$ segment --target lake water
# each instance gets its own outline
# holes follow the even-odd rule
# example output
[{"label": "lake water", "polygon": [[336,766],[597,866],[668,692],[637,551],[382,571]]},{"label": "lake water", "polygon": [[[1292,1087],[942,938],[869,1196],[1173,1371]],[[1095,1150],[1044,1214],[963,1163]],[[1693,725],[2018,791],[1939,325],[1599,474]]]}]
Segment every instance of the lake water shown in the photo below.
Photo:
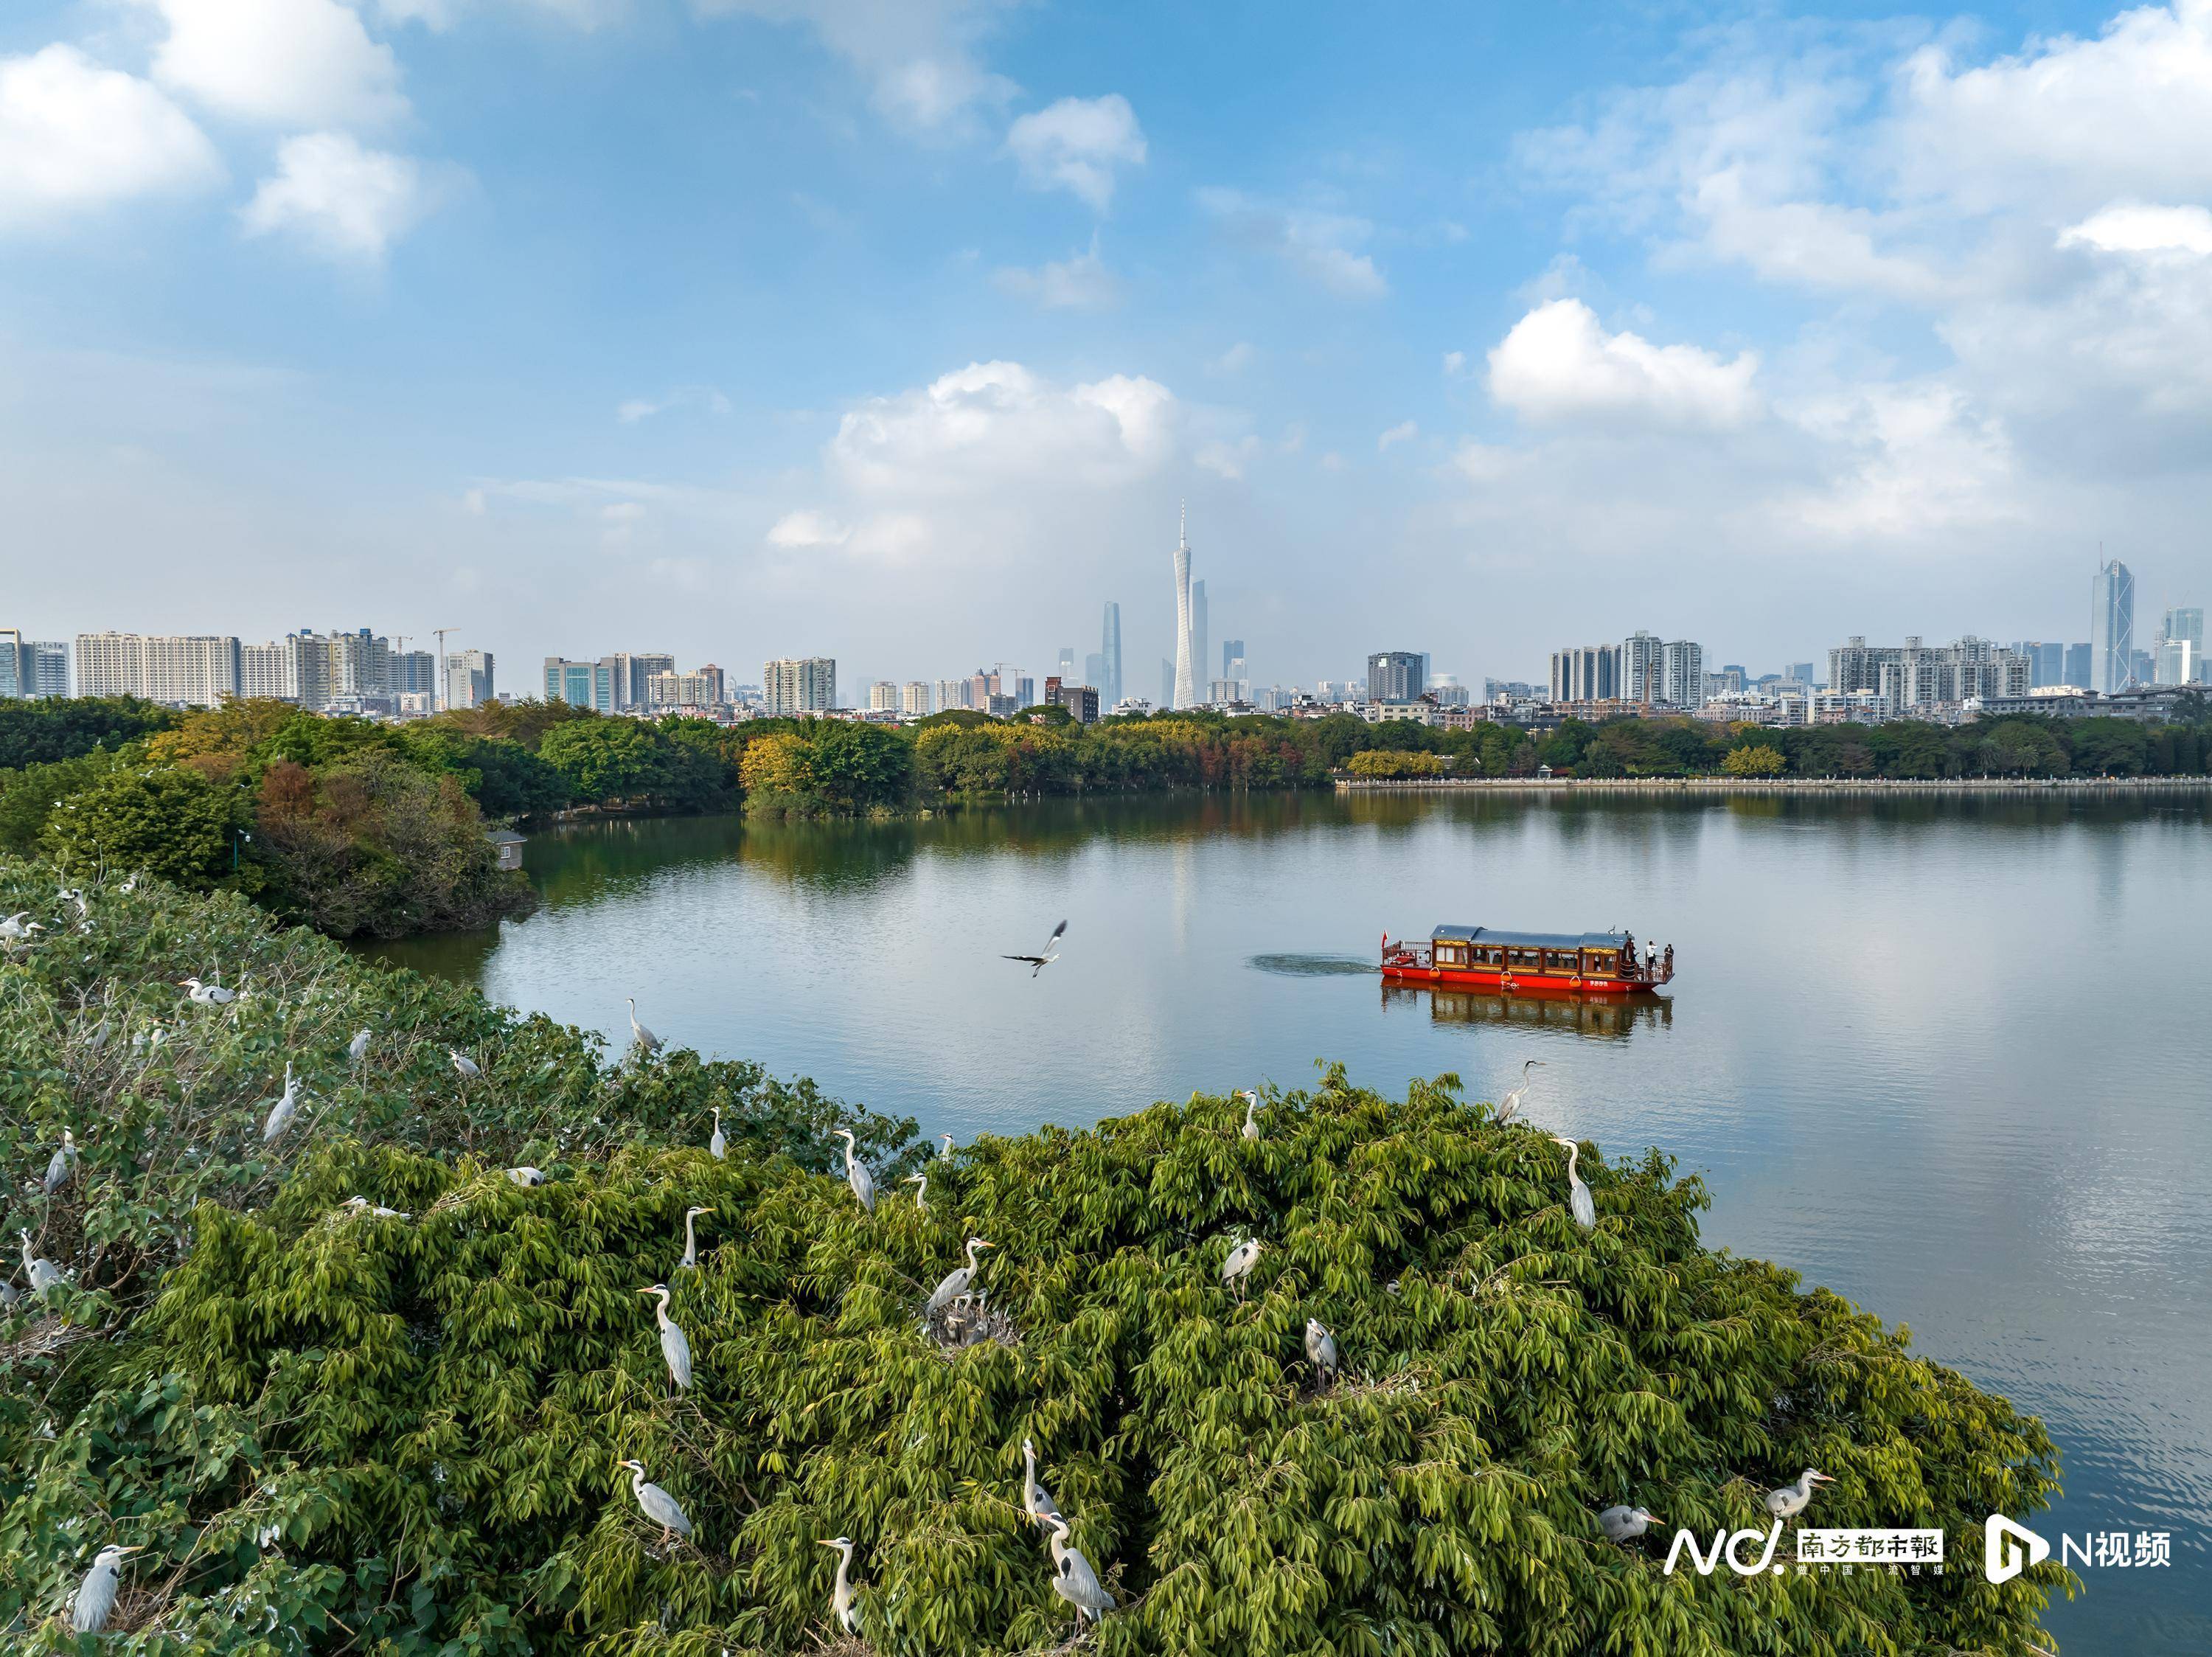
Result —
[{"label": "lake water", "polygon": [[[761,828],[727,819],[621,822],[537,837],[526,855],[547,906],[494,936],[415,941],[385,958],[476,981],[494,998],[628,1039],[626,995],[663,1039],[815,1078],[825,1089],[962,1136],[1085,1122],[1194,1091],[1310,1082],[1316,1057],[1344,1060],[1356,1081],[1387,1089],[1448,1069],[1494,1099],[1532,1057],[1545,1059],[1525,1114],[1620,1155],[1657,1144],[1710,1183],[1709,1242],[1784,1263],[1912,1331],[1917,1346],[2044,1416],[2063,1453],[2067,1496],[2040,1531],[2171,1531],[2170,1568],[2087,1570],[2087,1593],[2048,1618],[2069,1657],[2212,1651],[2212,1126],[2205,961],[2212,931],[2212,806],[2201,801],[1468,799],[1398,795],[1052,804],[897,824]],[[1547,931],[1625,928],[1677,949],[1678,979],[1656,1004],[1600,1008],[1386,989],[1369,969],[1382,932],[1418,936],[1442,920]],[[1037,978],[1000,953],[1035,951],[1065,917],[1064,956]]]}]

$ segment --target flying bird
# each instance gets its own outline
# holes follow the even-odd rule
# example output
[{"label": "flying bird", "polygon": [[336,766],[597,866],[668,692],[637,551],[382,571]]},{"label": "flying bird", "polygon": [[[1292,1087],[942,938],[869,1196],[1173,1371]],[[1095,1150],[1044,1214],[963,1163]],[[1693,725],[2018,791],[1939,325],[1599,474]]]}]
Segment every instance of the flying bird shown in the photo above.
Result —
[{"label": "flying bird", "polygon": [[1495,1112],[1493,1120],[1501,1124],[1510,1121],[1518,1110],[1529,1085],[1529,1072],[1534,1068],[1544,1068],[1546,1062],[1530,1059],[1524,1063],[1522,1084],[1507,1093]]},{"label": "flying bird", "polygon": [[855,1545],[848,1537],[841,1537],[831,1540],[818,1541],[817,1545],[838,1549],[841,1554],[831,1598],[833,1621],[848,1634],[857,1634],[860,1630],[860,1621],[855,1604],[854,1588],[849,1581],[849,1568]]},{"label": "flying bird", "polygon": [[680,1270],[694,1270],[698,1265],[694,1228],[696,1216],[713,1213],[714,1209],[708,1207],[695,1206],[686,1209],[684,1223],[685,1249],[683,1256],[678,1264]]},{"label": "flying bird", "polygon": [[1316,1319],[1308,1319],[1304,1337],[1304,1350],[1316,1369],[1317,1382],[1324,1388],[1333,1384],[1340,1368],[1339,1349],[1333,1334]]},{"label": "flying bird", "polygon": [[1624,1543],[1643,1536],[1650,1524],[1664,1522],[1644,1508],[1618,1505],[1603,1509],[1596,1517],[1607,1540],[1616,1543]]},{"label": "flying bird", "polygon": [[1255,1238],[1250,1238],[1238,1244],[1230,1252],[1221,1270],[1221,1277],[1224,1288],[1231,1289],[1241,1298],[1244,1282],[1257,1264],[1262,1251],[1262,1244]]},{"label": "flying bird", "polygon": [[970,1237],[965,1246],[966,1264],[948,1273],[932,1293],[926,1308],[927,1313],[934,1313],[972,1288],[978,1269],[976,1251],[994,1246],[979,1238]]},{"label": "flying bird", "polygon": [[655,1313],[660,1332],[660,1343],[673,1383],[679,1392],[689,1390],[692,1379],[692,1360],[688,1339],[684,1331],[667,1314],[672,1293],[664,1283],[637,1291],[643,1295],[658,1296]]},{"label": "flying bird", "polygon": [[636,1016],[635,997],[629,997],[628,1002],[635,1045],[647,1056],[657,1053],[663,1045],[662,1040],[648,1028],[641,1024]]},{"label": "flying bird", "polygon": [[60,1145],[54,1152],[47,1166],[43,1179],[44,1190],[48,1196],[53,1195],[72,1179],[79,1157],[71,1130],[64,1127]]},{"label": "flying bird", "polygon": [[641,1463],[630,1459],[617,1465],[631,1472],[634,1496],[645,1515],[662,1527],[664,1543],[678,1532],[688,1538],[692,1535],[692,1525],[681,1506],[664,1489],[647,1481]]},{"label": "flying bird", "polygon": [[1802,1511],[1808,1503],[1815,1483],[1835,1482],[1831,1477],[1808,1467],[1796,1481],[1767,1493],[1764,1502],[1769,1514],[1779,1520],[1792,1517]]},{"label": "flying bird", "polygon": [[478,1078],[482,1074],[481,1067],[470,1057],[456,1050],[449,1049],[449,1057],[456,1072],[465,1080]]},{"label": "flying bird", "polygon": [[1575,1141],[1554,1136],[1554,1142],[1568,1149],[1570,1157],[1568,1172],[1571,1213],[1576,1224],[1585,1232],[1594,1229],[1596,1221],[1594,1203],[1589,1188],[1577,1173],[1578,1146]]},{"label": "flying bird", "polygon": [[1062,1518],[1056,1502],[1037,1477],[1036,1449],[1032,1441],[1025,1437],[1023,1442],[1025,1466],[1023,1497],[1024,1510],[1040,1526],[1048,1526]]},{"label": "flying bird", "polygon": [[118,1598],[119,1569],[124,1560],[141,1549],[112,1544],[100,1549],[73,1598],[70,1628],[76,1634],[98,1634],[105,1630]]},{"label": "flying bird", "polygon": [[1261,1107],[1261,1101],[1255,1091],[1243,1090],[1237,1095],[1246,1100],[1247,1108],[1240,1131],[1241,1136],[1248,1142],[1256,1143],[1261,1139],[1261,1132],[1255,1118],[1255,1111]]},{"label": "flying bird", "polygon": [[1102,1584],[1086,1556],[1079,1550],[1067,1544],[1071,1529],[1065,1519],[1056,1516],[1050,1521],[1052,1529],[1050,1546],[1054,1569],[1054,1591],[1077,1610],[1079,1628],[1085,1618],[1099,1621],[1106,1611],[1117,1608],[1118,1603]]},{"label": "flying bird", "polygon": [[875,1195],[873,1179],[866,1166],[855,1156],[855,1136],[850,1129],[842,1129],[836,1130],[846,1140],[845,1158],[847,1181],[866,1211],[872,1215]]},{"label": "flying bird", "polygon": [[264,1122],[264,1146],[273,1143],[289,1128],[297,1113],[300,1091],[294,1075],[291,1063],[288,1061],[285,1072],[285,1085],[283,1093],[273,1104]]},{"label": "flying bird", "polygon": [[1042,953],[1038,954],[1006,954],[1001,957],[1032,965],[1032,978],[1040,973],[1043,966],[1052,964],[1057,958],[1057,945],[1066,931],[1067,923],[1064,919],[1054,929]]}]

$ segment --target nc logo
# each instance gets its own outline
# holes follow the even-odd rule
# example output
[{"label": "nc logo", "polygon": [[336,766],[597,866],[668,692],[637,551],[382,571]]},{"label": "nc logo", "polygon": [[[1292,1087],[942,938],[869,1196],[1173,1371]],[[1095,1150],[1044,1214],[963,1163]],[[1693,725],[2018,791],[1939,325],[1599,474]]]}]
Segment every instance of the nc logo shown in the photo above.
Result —
[{"label": "nc logo", "polygon": [[[1671,1575],[1685,1550],[1699,1575],[1709,1575],[1724,1561],[1737,1575],[1754,1576],[1765,1574],[1771,1567],[1783,1526],[1778,1520],[1766,1533],[1746,1528],[1735,1532],[1716,1532],[1709,1551],[1700,1550],[1697,1538],[1688,1529],[1678,1529],[1662,1572]],[[1754,1560],[1746,1560],[1739,1551],[1745,1544],[1757,1544],[1764,1535],[1764,1551]]]},{"label": "nc logo", "polygon": [[[2045,1561],[2051,1553],[2050,1544],[2040,1536],[1999,1514],[1991,1514],[1985,1525],[1985,1572],[1991,1583],[2003,1583],[2019,1575],[2025,1569]],[[2025,1544],[2025,1557],[2021,1545]]]}]

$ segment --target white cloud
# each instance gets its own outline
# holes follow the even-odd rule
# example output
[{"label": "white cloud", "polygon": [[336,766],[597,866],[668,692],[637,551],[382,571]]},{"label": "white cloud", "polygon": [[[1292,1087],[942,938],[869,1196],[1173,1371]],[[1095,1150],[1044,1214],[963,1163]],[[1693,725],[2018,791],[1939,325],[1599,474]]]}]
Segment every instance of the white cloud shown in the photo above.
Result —
[{"label": "white cloud", "polygon": [[1607,333],[1590,308],[1577,300],[1562,299],[1536,308],[1523,317],[1488,356],[1490,393],[1497,402],[1534,421],[1555,421],[1585,417],[1667,425],[1728,427],[1742,424],[1759,405],[1752,385],[1759,358],[1748,350],[1729,361],[1690,345],[1656,346],[1633,332]]},{"label": "white cloud", "polygon": [[1122,285],[1103,262],[1095,242],[1089,251],[1065,261],[1049,262],[1035,268],[1004,267],[993,273],[993,283],[1001,292],[1029,301],[1045,309],[1105,310],[1120,304]]},{"label": "white cloud", "polygon": [[1279,257],[1310,280],[1339,296],[1358,299],[1378,298],[1389,291],[1387,281],[1368,254],[1357,251],[1372,235],[1373,225],[1363,218],[1332,211],[1278,207],[1230,189],[1209,187],[1198,192],[1198,202],[1241,245]]},{"label": "white cloud", "polygon": [[1465,353],[1458,350],[1444,353],[1443,359],[1443,370],[1447,377],[1455,377],[1465,372],[1467,359]]},{"label": "white cloud", "polygon": [[40,222],[77,210],[146,196],[190,191],[219,178],[222,171],[213,148],[194,124],[159,90],[143,80],[96,64],[75,47],[58,43],[28,57],[0,58],[0,229]]},{"label": "white cloud", "polygon": [[617,405],[617,418],[623,424],[634,424],[661,413],[694,408],[714,416],[727,415],[732,407],[727,397],[713,387],[688,387],[677,388],[657,399],[629,399]]},{"label": "white cloud", "polygon": [[1923,384],[1873,387],[1823,399],[1792,411],[1793,420],[1831,450],[1832,478],[1818,490],[1785,499],[1780,509],[1807,526],[1836,537],[1900,537],[2017,519],[2021,515],[2010,445],[1999,423],[1977,411],[1957,387],[1940,381]]},{"label": "white cloud", "polygon": [[2166,206],[2118,203],[2063,230],[2057,240],[2060,247],[2083,246],[2104,252],[2141,254],[2176,253],[2192,256],[2212,255],[2212,212],[2199,205]]},{"label": "white cloud", "polygon": [[1215,439],[1200,445],[1192,456],[1194,465],[1225,480],[1233,482],[1243,480],[1251,462],[1260,455],[1264,447],[1257,436],[1248,434],[1237,439]]},{"label": "white cloud", "polygon": [[1008,130],[1006,148],[1017,161],[1024,181],[1038,189],[1065,188],[1103,214],[1111,203],[1118,164],[1141,165],[1148,155],[1146,140],[1129,103],[1121,94],[1111,94],[1094,99],[1063,98],[1045,109],[1018,117]]},{"label": "white cloud", "polygon": [[772,545],[789,551],[842,545],[850,539],[851,529],[823,514],[807,509],[787,513],[770,527],[765,539]]},{"label": "white cloud", "polygon": [[1019,91],[1014,83],[981,66],[975,48],[1011,0],[691,0],[695,9],[705,15],[737,15],[811,27],[829,51],[853,66],[867,82],[872,104],[890,120],[919,134],[949,134],[968,130],[978,108],[1002,107]]},{"label": "white cloud", "polygon": [[1230,376],[1240,374],[1256,360],[1257,351],[1249,342],[1238,341],[1206,364],[1207,371],[1216,375]]},{"label": "white cloud", "polygon": [[407,102],[398,88],[399,71],[390,48],[370,39],[356,11],[339,0],[136,0],[158,11],[169,26],[167,36],[154,54],[154,78],[225,116],[262,124],[293,127],[362,126],[386,123],[407,113]]},{"label": "white cloud", "polygon": [[1395,444],[1410,441],[1419,435],[1419,426],[1415,421],[1409,419],[1391,427],[1379,435],[1376,444],[1378,453],[1386,452]]},{"label": "white cloud", "polygon": [[318,132],[287,138],[279,148],[276,174],[261,180],[252,198],[240,212],[248,235],[289,234],[326,258],[374,263],[431,208],[433,193],[417,161],[404,156],[367,149],[347,133]]},{"label": "white cloud", "polygon": [[[455,26],[468,11],[489,9],[490,0],[375,0],[379,16],[392,23],[416,22],[440,32]],[[578,28],[592,29],[611,21],[625,9],[626,0],[503,0],[508,8],[541,14]]]}]

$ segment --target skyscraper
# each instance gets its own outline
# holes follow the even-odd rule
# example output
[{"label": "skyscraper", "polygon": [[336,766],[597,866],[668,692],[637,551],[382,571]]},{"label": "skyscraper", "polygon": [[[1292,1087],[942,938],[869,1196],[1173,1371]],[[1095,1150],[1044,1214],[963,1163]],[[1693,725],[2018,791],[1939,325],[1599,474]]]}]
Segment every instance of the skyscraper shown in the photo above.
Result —
[{"label": "skyscraper", "polygon": [[2086,643],[2068,643],[2064,649],[2063,676],[2058,683],[2086,690],[2091,687],[2091,646]]},{"label": "skyscraper", "polygon": [[834,658],[775,659],[764,663],[763,686],[769,717],[827,713],[836,706],[836,663]]},{"label": "skyscraper", "polygon": [[1420,654],[1403,651],[1387,651],[1372,654],[1367,659],[1367,698],[1376,702],[1413,702],[1422,694]]},{"label": "skyscraper", "polygon": [[445,700],[448,710],[471,709],[489,704],[495,697],[495,657],[492,652],[474,649],[449,653],[445,659],[446,680]]},{"label": "skyscraper", "polygon": [[1194,705],[1198,698],[1193,631],[1191,566],[1191,551],[1187,539],[1187,507],[1179,523],[1178,545],[1174,555],[1176,600],[1176,646],[1172,671],[1171,706],[1181,708]]},{"label": "skyscraper", "polygon": [[2091,689],[2108,692],[2123,688],[2134,675],[2133,622],[2135,598],[2133,575],[2124,564],[2116,559],[2100,564],[2093,582],[2091,625]]},{"label": "skyscraper", "polygon": [[25,671],[23,695],[36,698],[67,698],[69,694],[69,645],[61,641],[30,641],[23,647],[28,656],[29,666]]},{"label": "skyscraper", "polygon": [[2198,607],[2170,608],[2165,612],[2154,656],[2154,682],[2160,685],[2183,685],[2203,682],[2203,610]]},{"label": "skyscraper", "polygon": [[1224,640],[1221,677],[1226,679],[1241,680],[1247,678],[1244,643],[1242,639]]},{"label": "skyscraper", "polygon": [[1209,658],[1208,649],[1209,634],[1206,591],[1205,581],[1198,580],[1192,583],[1191,611],[1192,661],[1194,672],[1199,679],[1200,700],[1204,700]]},{"label": "skyscraper", "polygon": [[1662,645],[1661,665],[1662,685],[1659,700],[1671,706],[1699,707],[1705,699],[1703,654],[1701,646],[1692,641],[1674,641]]},{"label": "skyscraper", "polygon": [[1101,669],[1094,682],[1100,691],[1102,705],[1109,709],[1123,699],[1123,662],[1118,602],[1109,601],[1104,605],[1102,637]]},{"label": "skyscraper", "polygon": [[1613,693],[1622,699],[1644,703],[1656,703],[1662,700],[1662,643],[1645,630],[1638,630],[1621,643],[1616,662]]}]

